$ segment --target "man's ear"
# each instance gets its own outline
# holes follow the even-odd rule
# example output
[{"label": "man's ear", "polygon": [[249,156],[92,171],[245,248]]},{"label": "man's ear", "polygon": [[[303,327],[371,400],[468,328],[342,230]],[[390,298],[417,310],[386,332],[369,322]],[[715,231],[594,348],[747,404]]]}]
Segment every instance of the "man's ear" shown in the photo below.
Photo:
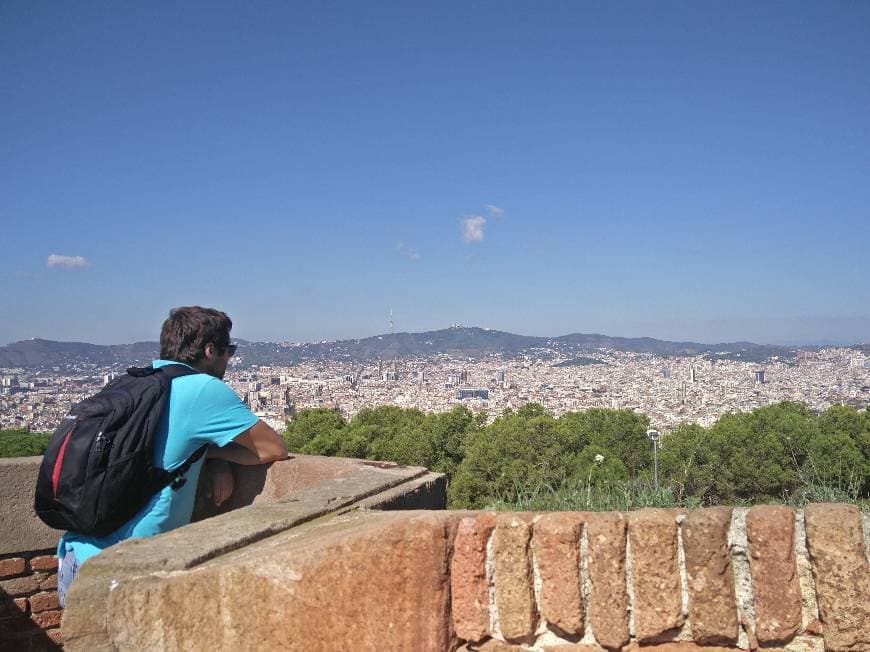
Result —
[{"label": "man's ear", "polygon": [[203,353],[205,358],[210,359],[216,357],[216,348],[214,343],[210,342],[205,345]]}]

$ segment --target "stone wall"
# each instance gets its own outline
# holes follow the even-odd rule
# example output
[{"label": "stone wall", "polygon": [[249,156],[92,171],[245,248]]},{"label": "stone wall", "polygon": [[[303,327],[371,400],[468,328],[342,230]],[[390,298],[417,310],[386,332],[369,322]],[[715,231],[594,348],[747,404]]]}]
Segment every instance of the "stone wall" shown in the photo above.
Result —
[{"label": "stone wall", "polygon": [[59,608],[57,593],[57,561],[54,549],[0,556],[0,650],[23,650],[50,649],[60,642],[61,612]]},{"label": "stone wall", "polygon": [[[249,534],[254,539],[304,521],[363,507],[378,509],[443,509],[446,499],[446,481],[443,475],[430,472],[423,468],[351,459],[299,455],[292,459],[266,466],[235,467],[236,486],[232,497],[219,508],[214,506],[200,486],[193,520],[202,521],[250,506],[257,507],[283,501],[307,505],[296,518],[271,520],[259,518]],[[33,493],[41,457],[0,459],[0,620],[0,652],[57,649],[60,639],[61,612],[58,606],[55,550],[60,533],[44,525],[33,512]],[[230,516],[237,529],[230,528],[231,536],[211,539],[228,547],[237,546],[238,524],[245,519]]]},{"label": "stone wall", "polygon": [[0,459],[0,650],[52,649],[59,640],[61,615],[57,600],[57,563],[54,555],[59,534],[39,521],[33,511],[33,491],[41,457],[23,458]]},{"label": "stone wall", "polygon": [[460,650],[647,650],[660,652],[707,649],[870,650],[870,565],[867,557],[866,520],[854,506],[814,504],[797,513],[785,507],[713,508],[684,512],[652,509],[629,513],[534,513],[341,511],[324,514],[312,494],[301,491],[294,502],[280,500],[212,518],[153,539],[125,542],[88,562],[72,590],[62,626],[69,650],[119,649]]}]

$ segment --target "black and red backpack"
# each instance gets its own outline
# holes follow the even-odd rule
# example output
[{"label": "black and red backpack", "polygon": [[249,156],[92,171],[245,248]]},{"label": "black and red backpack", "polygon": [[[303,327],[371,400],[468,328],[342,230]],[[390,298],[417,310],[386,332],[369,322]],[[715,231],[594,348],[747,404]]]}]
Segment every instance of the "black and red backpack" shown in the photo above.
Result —
[{"label": "black and red backpack", "polygon": [[168,399],[172,378],[200,372],[181,364],[172,364],[157,368],[129,368],[126,374],[112,381],[95,395],[75,405],[54,432],[40,466],[35,493],[35,512],[48,526],[90,536],[104,536],[116,530],[138,512],[154,494],[169,485],[178,490],[186,481],[184,474],[207,451],[208,445],[201,446],[178,468],[170,472],[154,465],[154,437]]}]

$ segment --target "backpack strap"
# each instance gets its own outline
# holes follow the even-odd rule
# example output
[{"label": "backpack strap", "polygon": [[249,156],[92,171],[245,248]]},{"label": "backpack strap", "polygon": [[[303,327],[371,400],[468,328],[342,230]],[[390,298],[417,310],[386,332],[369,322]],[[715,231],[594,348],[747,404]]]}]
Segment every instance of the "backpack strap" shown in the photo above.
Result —
[{"label": "backpack strap", "polygon": [[[192,465],[196,463],[207,451],[209,444],[205,444],[200,447],[183,463],[177,468],[170,472],[166,472],[166,485],[177,491],[187,482],[185,475]],[[178,377],[203,373],[184,364],[175,363],[162,366],[158,368],[151,367],[127,369],[130,375],[149,375],[160,372],[171,380]]]},{"label": "backpack strap", "polygon": [[184,476],[191,466],[199,460],[206,452],[210,444],[205,444],[200,447],[180,466],[169,473],[170,479],[169,484],[173,490],[178,490],[185,484],[187,480]]},{"label": "backpack strap", "polygon": [[173,363],[156,368],[152,366],[146,367],[132,367],[127,369],[128,374],[135,377],[142,377],[160,373],[171,379],[182,376],[203,373],[184,364],[178,363]]}]

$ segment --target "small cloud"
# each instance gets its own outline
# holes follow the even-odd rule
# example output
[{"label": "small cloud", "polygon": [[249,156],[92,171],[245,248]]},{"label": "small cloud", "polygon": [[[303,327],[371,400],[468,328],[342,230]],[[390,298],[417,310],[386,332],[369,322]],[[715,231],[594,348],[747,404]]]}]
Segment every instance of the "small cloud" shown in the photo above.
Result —
[{"label": "small cloud", "polygon": [[466,243],[481,242],[485,236],[484,230],[486,222],[486,218],[479,215],[470,215],[465,217],[461,221],[461,228],[462,238]]},{"label": "small cloud", "polygon": [[486,204],[484,207],[490,216],[496,219],[498,219],[504,216],[505,211],[503,208],[490,204]]},{"label": "small cloud", "polygon": [[46,263],[47,267],[52,268],[56,267],[68,269],[82,269],[90,266],[90,262],[83,256],[71,256],[55,254],[52,254],[48,256]]},{"label": "small cloud", "polygon": [[420,255],[417,250],[405,244],[404,242],[400,241],[397,245],[396,250],[402,255],[406,258],[411,261],[415,261],[420,259]]}]

